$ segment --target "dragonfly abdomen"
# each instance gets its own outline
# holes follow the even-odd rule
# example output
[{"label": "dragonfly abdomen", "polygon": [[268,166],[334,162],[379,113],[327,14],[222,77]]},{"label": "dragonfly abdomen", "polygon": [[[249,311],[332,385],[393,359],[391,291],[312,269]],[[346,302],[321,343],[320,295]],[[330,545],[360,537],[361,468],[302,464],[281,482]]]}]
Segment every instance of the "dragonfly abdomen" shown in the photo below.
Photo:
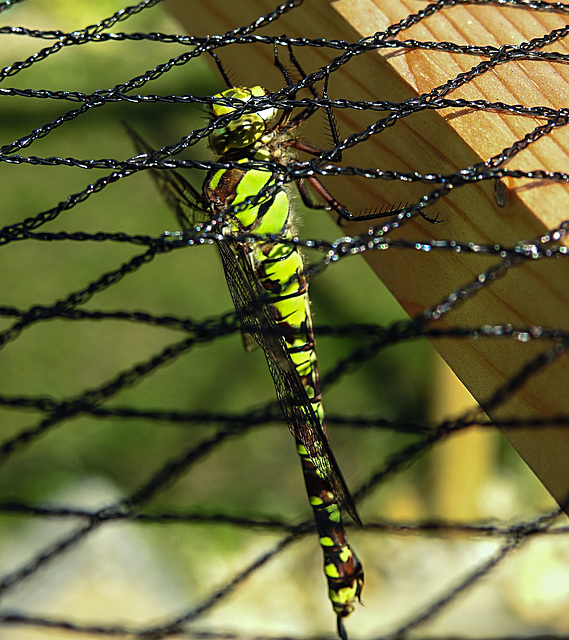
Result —
[{"label": "dragonfly abdomen", "polygon": [[[220,161],[235,163],[232,168],[211,171],[204,182],[203,193],[212,216],[223,219],[228,240],[233,246],[233,253],[222,252],[229,284],[241,319],[254,324],[252,335],[265,351],[283,409],[295,438],[302,465],[305,485],[314,514],[323,555],[330,600],[337,617],[340,636],[345,638],[341,620],[353,611],[355,601],[360,599],[364,578],[361,564],[349,545],[341,519],[340,502],[344,504],[355,519],[359,520],[327,441],[307,281],[302,258],[296,247],[288,242],[292,239],[289,196],[272,170],[239,168],[240,164],[273,160],[286,163],[293,145],[287,145],[295,125],[287,126],[290,114],[280,118],[276,109],[268,108],[261,111],[245,113],[210,135],[210,142],[213,150],[221,155]],[[241,264],[252,264],[261,297],[266,294],[265,306],[283,337],[283,346],[289,359],[282,358],[281,367],[293,366],[303,387],[294,394],[287,385],[281,386],[284,378],[276,369],[279,348],[272,348],[259,331],[263,326],[256,326],[259,315],[243,307],[236,285],[232,255],[241,257]],[[237,87],[223,92],[215,98],[238,99],[245,104],[254,97],[263,98],[267,93],[260,87]],[[215,103],[212,109],[214,116],[228,115],[235,107]],[[229,239],[240,233],[267,234],[271,240],[259,238]]]},{"label": "dragonfly abdomen", "polygon": [[[272,170],[250,169],[238,166],[251,160],[262,162],[272,158],[287,162],[280,148],[296,125],[286,125],[288,118],[280,117],[277,109],[267,108],[258,112],[246,113],[210,135],[211,149],[221,156],[220,161],[233,163],[231,168],[210,170],[204,181],[201,195],[179,172],[151,169],[151,174],[183,229],[189,229],[209,215],[224,231],[217,243],[230,293],[243,328],[264,350],[280,404],[293,434],[301,460],[306,488],[314,514],[323,555],[330,600],[337,617],[339,635],[343,640],[347,637],[341,620],[352,612],[363,588],[363,568],[348,543],[341,519],[340,503],[359,524],[354,504],[328,442],[325,429],[307,281],[302,258],[295,245],[291,244],[290,203],[286,190],[279,184]],[[267,95],[261,87],[228,89],[215,98],[244,100]],[[140,153],[152,154],[152,149],[133,130],[127,129]],[[235,107],[218,105],[212,108],[214,115],[230,114]],[[246,234],[265,234],[271,238],[250,237]]]},{"label": "dragonfly abdomen", "polygon": [[313,511],[324,559],[324,570],[328,584],[328,594],[334,611],[340,620],[354,611],[354,603],[360,599],[364,581],[363,567],[347,541],[347,537],[342,523],[338,503],[326,480],[322,477],[302,443],[297,439],[297,450],[301,459],[306,488]]},{"label": "dragonfly abdomen", "polygon": [[[324,412],[320,385],[308,288],[302,257],[294,246],[281,243],[259,244],[255,254],[254,265],[260,283],[269,296],[275,321],[282,330],[286,348],[298,374],[313,409],[325,434]],[[296,444],[302,465],[305,484],[314,515],[324,559],[324,569],[328,584],[329,598],[335,613],[341,619],[353,612],[355,601],[360,599],[364,579],[363,566],[349,545],[341,519],[339,504],[330,485],[319,471],[303,443],[297,437]]]}]

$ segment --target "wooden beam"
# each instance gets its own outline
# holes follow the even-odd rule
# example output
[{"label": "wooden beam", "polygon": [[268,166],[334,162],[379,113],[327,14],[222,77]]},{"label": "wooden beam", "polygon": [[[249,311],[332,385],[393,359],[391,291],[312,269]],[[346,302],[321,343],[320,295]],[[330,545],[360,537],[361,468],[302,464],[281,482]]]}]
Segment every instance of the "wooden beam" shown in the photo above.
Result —
[{"label": "wooden beam", "polygon": [[[450,109],[417,113],[345,154],[345,165],[409,171],[451,173],[492,156],[522,137],[540,123],[539,119],[484,111]],[[569,190],[563,185],[509,179],[497,184],[488,181],[455,190],[435,208],[444,223],[432,226],[422,220],[413,221],[393,236],[416,240],[428,238],[511,245],[519,240],[536,238],[569,216]],[[437,323],[442,327],[509,323],[519,326],[536,325],[566,327],[569,316],[569,261],[559,260],[520,265]],[[424,50],[385,49],[354,58],[331,78],[330,96],[354,99],[399,101],[428,91],[480,62],[482,57]],[[391,251],[364,253],[366,259],[412,317],[440,301],[446,294],[469,282],[499,259],[462,254]],[[510,7],[468,5],[448,7],[400,34],[401,38],[499,46],[524,42],[565,26],[564,15]],[[261,31],[265,34],[355,40],[382,30],[427,5],[416,0],[311,0]],[[542,61],[518,61],[497,66],[448,96],[557,108],[569,104],[569,66]],[[474,397],[482,403],[548,345],[538,341],[523,344],[509,340],[440,340],[433,344]],[[551,427],[540,430],[505,429],[504,434],[558,502],[563,504],[569,494],[569,432]],[[528,380],[521,390],[490,413],[493,419],[569,415],[569,360],[563,356]],[[245,2],[171,0],[167,3],[191,35],[219,34],[251,22],[275,8],[275,0],[249,0]],[[333,181],[333,194],[354,211],[415,200],[430,190],[425,185],[353,178]],[[265,45],[232,46],[223,58],[242,84],[265,84],[270,90],[283,84],[272,64],[272,49]],[[569,166],[569,135],[565,127],[529,146],[509,163],[507,168],[561,170]],[[305,68],[314,70],[339,53],[323,48],[295,48]],[[343,136],[361,130],[374,114],[336,110]],[[346,234],[356,235],[369,225],[343,224]],[[562,40],[548,49],[569,53]]]}]

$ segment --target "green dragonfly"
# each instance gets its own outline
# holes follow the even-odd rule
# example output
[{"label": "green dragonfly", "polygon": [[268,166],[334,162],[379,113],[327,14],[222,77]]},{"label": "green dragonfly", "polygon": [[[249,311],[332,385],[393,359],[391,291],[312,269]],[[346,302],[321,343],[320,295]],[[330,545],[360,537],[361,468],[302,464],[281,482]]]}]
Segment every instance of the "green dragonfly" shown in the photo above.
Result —
[{"label": "green dragonfly", "polygon": [[[273,161],[286,164],[300,151],[315,154],[320,151],[296,139],[295,131],[315,110],[309,107],[292,118],[292,109],[282,110],[264,106],[258,110],[247,110],[248,103],[269,95],[261,86],[230,88],[215,95],[211,115],[215,119],[225,115],[225,126],[213,130],[209,137],[210,147],[222,163],[231,163],[230,168],[211,169],[204,180],[201,194],[176,170],[151,169],[154,180],[174,213],[182,229],[192,229],[200,220],[216,220],[220,238],[217,242],[227,282],[243,331],[262,347],[274,382],[279,402],[295,440],[302,467],[307,492],[313,511],[324,559],[324,567],[331,603],[336,616],[339,636],[347,638],[342,620],[353,611],[355,602],[360,599],[364,578],[362,565],[348,543],[340,512],[341,506],[361,525],[354,503],[330,447],[326,433],[307,281],[301,255],[291,240],[291,203],[286,189],[278,182],[273,168],[240,168],[240,164]],[[343,209],[316,180],[307,179],[313,188],[326,201],[325,206],[312,203],[304,183],[297,183],[303,200],[315,208],[333,208],[341,214]],[[152,150],[137,133],[126,127],[142,157],[150,156]],[[250,239],[247,234],[261,235],[268,239]]]}]

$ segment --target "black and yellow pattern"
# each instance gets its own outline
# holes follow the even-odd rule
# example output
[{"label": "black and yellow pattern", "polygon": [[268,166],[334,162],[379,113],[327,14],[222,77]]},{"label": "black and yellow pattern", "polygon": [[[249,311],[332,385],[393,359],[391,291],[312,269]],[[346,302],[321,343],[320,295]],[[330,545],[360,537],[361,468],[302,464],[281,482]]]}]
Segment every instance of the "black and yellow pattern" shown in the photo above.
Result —
[{"label": "black and yellow pattern", "polygon": [[[295,439],[302,466],[306,488],[313,511],[323,553],[330,600],[337,616],[339,635],[345,636],[342,620],[353,611],[355,602],[360,599],[364,578],[362,566],[347,541],[339,510],[342,505],[358,523],[355,507],[327,441],[308,290],[302,258],[295,245],[277,241],[237,240],[235,234],[254,233],[288,240],[292,238],[290,201],[285,188],[279,185],[272,170],[239,168],[242,162],[276,160],[284,164],[299,149],[310,148],[296,140],[293,132],[307,116],[302,112],[296,119],[271,107],[237,116],[224,127],[210,134],[210,145],[222,163],[233,162],[232,168],[211,170],[204,181],[201,196],[178,172],[153,170],[153,174],[183,228],[191,228],[195,223],[197,214],[220,220],[223,233],[228,239],[218,243],[229,288],[243,328],[264,350],[282,408]],[[234,87],[214,96],[246,104],[253,98],[266,96],[265,89],[258,87]],[[238,107],[217,104],[212,107],[213,117],[229,115]],[[131,135],[142,152],[148,150],[147,146],[132,130]]]}]

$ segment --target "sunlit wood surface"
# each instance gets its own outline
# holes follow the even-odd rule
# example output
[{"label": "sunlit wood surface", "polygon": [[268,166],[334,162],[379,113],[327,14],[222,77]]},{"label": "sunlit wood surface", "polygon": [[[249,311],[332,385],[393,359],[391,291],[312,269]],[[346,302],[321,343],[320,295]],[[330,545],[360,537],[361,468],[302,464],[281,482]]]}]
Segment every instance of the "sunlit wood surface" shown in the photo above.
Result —
[{"label": "sunlit wood surface", "polygon": [[[346,164],[404,171],[451,173],[493,156],[545,121],[530,117],[458,109],[417,113],[344,155]],[[565,186],[508,180],[498,185],[488,181],[457,190],[435,207],[443,224],[431,225],[422,220],[406,225],[398,235],[409,239],[435,238],[511,245],[518,240],[536,238],[569,216],[569,194]],[[453,326],[511,323],[518,326],[540,325],[564,327],[569,316],[569,262],[560,260],[513,267],[503,279],[449,314]],[[329,95],[370,100],[400,100],[428,91],[479,63],[484,57],[419,50],[385,49],[356,58],[334,75]],[[434,304],[498,260],[479,256],[392,250],[364,254],[372,267],[411,316]],[[527,41],[566,26],[562,15],[507,7],[469,5],[447,8],[403,32],[398,37],[496,46]],[[375,33],[419,10],[425,3],[409,0],[311,0],[264,29],[263,33],[356,40]],[[557,108],[569,104],[568,66],[528,60],[500,65],[449,94],[453,98],[479,99]],[[548,347],[542,342],[522,344],[509,340],[445,340],[434,340],[433,344],[478,402],[484,402],[530,360]],[[541,430],[503,430],[510,442],[560,503],[569,493],[569,433],[553,427]],[[491,413],[492,418],[569,415],[569,362],[563,356],[529,380],[522,389]],[[250,0],[246,2],[169,0],[167,4],[191,35],[222,34],[276,8],[274,0]],[[354,211],[414,200],[428,192],[429,187],[358,178],[333,182],[334,195]],[[266,84],[276,90],[281,79],[273,66],[271,46],[232,46],[224,60],[241,84]],[[560,128],[516,155],[507,168],[567,170],[569,138],[566,128]],[[313,47],[297,48],[298,57],[311,69],[326,63],[332,54]],[[336,110],[343,136],[366,126],[352,111]],[[368,227],[351,223],[343,227],[351,236]],[[546,48],[568,53],[562,41]],[[444,317],[437,325],[449,326]]]}]

